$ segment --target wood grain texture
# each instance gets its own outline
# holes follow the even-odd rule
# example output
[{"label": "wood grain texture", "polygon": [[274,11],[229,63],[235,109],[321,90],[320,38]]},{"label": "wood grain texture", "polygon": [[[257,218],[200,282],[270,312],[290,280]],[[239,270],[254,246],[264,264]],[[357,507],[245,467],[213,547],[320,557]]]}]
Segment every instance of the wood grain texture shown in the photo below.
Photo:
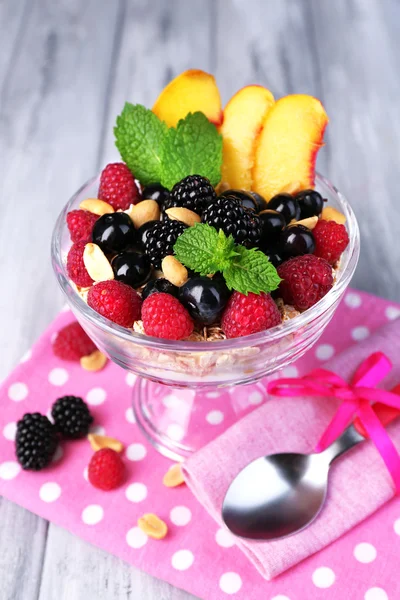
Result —
[{"label": "wood grain texture", "polygon": [[[312,93],[322,99],[331,118],[325,147],[318,166],[349,197],[358,216],[362,234],[361,261],[352,285],[399,302],[400,286],[397,265],[400,260],[400,204],[398,200],[398,165],[400,153],[400,74],[398,67],[400,52],[400,4],[395,0],[337,0],[333,2],[306,0],[121,0],[110,2],[71,0],[0,0],[0,261],[2,330],[0,337],[0,378],[6,374],[62,306],[62,299],[52,275],[49,260],[50,237],[55,217],[69,196],[103,164],[118,157],[113,144],[112,125],[125,100],[151,105],[169,78],[189,67],[203,68],[216,74],[224,102],[239,88],[254,81],[268,86],[276,96],[294,92]],[[149,576],[3,499],[0,503],[0,564],[1,600],[100,600],[105,599],[188,600],[191,596]]]}]

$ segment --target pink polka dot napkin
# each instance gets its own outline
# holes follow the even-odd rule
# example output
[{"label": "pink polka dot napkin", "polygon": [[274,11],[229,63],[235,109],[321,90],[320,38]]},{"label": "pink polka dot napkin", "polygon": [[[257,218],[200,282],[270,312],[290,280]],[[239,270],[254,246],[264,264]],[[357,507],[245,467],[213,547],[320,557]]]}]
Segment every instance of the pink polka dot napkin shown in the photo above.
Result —
[{"label": "pink polka dot napkin", "polygon": [[[338,540],[271,581],[266,581],[237,546],[233,537],[217,525],[186,486],[166,490],[161,479],[171,463],[150,447],[135,425],[130,403],[131,390],[135,377],[111,363],[100,373],[83,372],[79,365],[63,362],[52,355],[50,338],[64,325],[73,320],[71,312],[63,312],[52,324],[0,388],[0,494],[149,573],[206,600],[221,600],[230,597],[240,600],[399,600],[400,582],[397,575],[400,550],[400,499],[394,499]],[[68,394],[82,395],[89,404],[96,420],[95,429],[118,438],[125,444],[125,456],[128,472],[127,482],[119,489],[108,493],[94,489],[86,480],[86,468],[92,452],[87,441],[68,442],[61,446],[51,467],[39,473],[23,472],[16,461],[13,442],[16,422],[25,412],[39,411],[46,415],[56,398]],[[400,315],[400,307],[366,294],[349,291],[319,343],[307,355],[284,371],[288,376],[302,374],[336,355],[355,342],[365,339],[377,328]],[[263,402],[265,384],[261,383],[252,386],[238,387],[217,397],[213,391],[203,397],[205,438],[212,429],[219,431],[232,405],[248,405],[250,409]],[[168,523],[169,533],[164,541],[149,539],[137,528],[137,518],[146,512],[155,512]]]}]

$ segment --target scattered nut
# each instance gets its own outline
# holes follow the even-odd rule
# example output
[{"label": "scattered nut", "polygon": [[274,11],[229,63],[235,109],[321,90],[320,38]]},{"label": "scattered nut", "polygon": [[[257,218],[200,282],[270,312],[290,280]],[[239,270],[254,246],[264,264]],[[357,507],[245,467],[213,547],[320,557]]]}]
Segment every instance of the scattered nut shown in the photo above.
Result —
[{"label": "scattered nut", "polygon": [[295,223],[297,225],[302,225],[306,227],[310,230],[313,230],[318,222],[318,218],[317,216],[314,216],[300,220]]},{"label": "scattered nut", "polygon": [[215,190],[216,194],[219,195],[225,191],[226,191],[232,187],[229,184],[229,183],[221,181],[216,187]]},{"label": "scattered nut", "polygon": [[106,436],[94,434],[88,434],[87,438],[93,450],[97,451],[104,448],[109,448],[119,453],[123,450],[124,446],[120,441],[114,438]]},{"label": "scattered nut", "polygon": [[170,467],[170,468],[165,474],[163,478],[163,484],[167,487],[171,488],[176,487],[184,483],[185,483],[180,464],[176,463]]},{"label": "scattered nut", "polygon": [[159,220],[160,216],[160,210],[159,206],[155,200],[148,199],[150,200],[144,200],[135,205],[130,205],[130,207],[124,212],[129,215],[134,224],[135,228],[138,228],[145,223],[149,221],[155,220]]},{"label": "scattered nut", "polygon": [[345,215],[333,207],[327,206],[322,211],[321,217],[323,220],[330,221],[334,221],[337,223],[341,224],[345,224],[346,220],[346,219]]},{"label": "scattered nut", "polygon": [[150,537],[157,539],[163,539],[167,534],[168,528],[165,522],[160,519],[157,515],[151,513],[147,513],[138,519],[138,527],[145,533]]},{"label": "scattered nut", "polygon": [[172,207],[165,211],[168,216],[171,220],[176,220],[181,222],[185,224],[190,227],[196,223],[200,223],[201,219],[199,215],[192,211],[186,208],[180,207]]},{"label": "scattered nut", "polygon": [[104,201],[100,199],[94,198],[89,198],[82,201],[79,206],[81,210],[82,209],[95,214],[101,216],[105,214],[109,214],[114,213],[114,209],[111,205]]},{"label": "scattered nut", "polygon": [[87,271],[91,278],[96,282],[110,280],[114,279],[114,272],[107,258],[99,246],[89,242],[85,247],[83,255],[83,261]]},{"label": "scattered nut", "polygon": [[304,189],[304,187],[300,181],[294,181],[284,186],[279,192],[280,193],[296,194],[298,192],[303,189]]},{"label": "scattered nut", "polygon": [[103,353],[97,350],[89,355],[81,357],[80,362],[81,367],[86,370],[95,372],[103,369],[107,361],[107,357]]},{"label": "scattered nut", "polygon": [[172,255],[167,255],[162,261],[162,270],[165,278],[173,284],[179,287],[183,285],[188,279],[188,272],[186,268]]}]

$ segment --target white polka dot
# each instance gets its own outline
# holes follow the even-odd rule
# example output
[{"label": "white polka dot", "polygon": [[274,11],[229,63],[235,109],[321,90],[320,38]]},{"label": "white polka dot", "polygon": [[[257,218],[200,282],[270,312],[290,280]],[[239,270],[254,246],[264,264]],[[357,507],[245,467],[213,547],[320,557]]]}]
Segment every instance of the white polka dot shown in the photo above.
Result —
[{"label": "white polka dot", "polygon": [[224,419],[224,415],[221,411],[217,410],[212,410],[214,411],[210,411],[206,416],[206,419],[209,424],[213,425],[217,425],[221,423]]},{"label": "white polka dot", "polygon": [[331,358],[334,354],[335,351],[333,346],[329,344],[322,344],[317,347],[316,352],[316,357],[320,360],[327,360]]},{"label": "white polka dot", "polygon": [[61,493],[61,487],[57,483],[53,482],[47,482],[41,486],[39,493],[41,500],[47,503],[50,503],[55,501],[60,497]]},{"label": "white polka dot", "polygon": [[279,594],[279,595],[272,597],[271,600],[290,600],[288,596]]},{"label": "white polka dot", "polygon": [[248,397],[248,402],[252,405],[257,405],[261,404],[264,398],[263,394],[259,391],[254,391],[250,393]]},{"label": "white polka dot", "polygon": [[356,341],[360,341],[366,339],[370,334],[370,332],[368,328],[364,326],[360,326],[353,329],[352,328],[351,335],[352,339]]},{"label": "white polka dot", "polygon": [[230,532],[223,528],[220,528],[216,533],[215,539],[217,544],[221,547],[227,548],[231,547],[235,545],[235,541],[233,536]]},{"label": "white polka dot", "polygon": [[134,423],[136,422],[134,414],[132,408],[128,408],[125,413],[125,417],[128,423]]},{"label": "white polka dot", "polygon": [[88,467],[85,467],[83,472],[83,476],[86,481],[88,481]]},{"label": "white polka dot", "polygon": [[327,588],[333,585],[335,578],[335,574],[331,568],[327,567],[319,567],[314,571],[312,576],[312,580],[315,586],[319,588]]},{"label": "white polka dot", "polygon": [[102,404],[106,399],[107,395],[106,391],[103,388],[97,387],[96,388],[92,388],[87,394],[86,396],[86,400],[89,404],[94,406]]},{"label": "white polka dot", "polygon": [[59,444],[52,459],[52,463],[58,462],[63,457],[64,453],[64,452],[61,446]]},{"label": "white polka dot", "polygon": [[99,425],[91,425],[89,429],[90,433],[98,435],[106,435],[106,431],[104,427]]},{"label": "white polka dot", "polygon": [[394,306],[390,306],[388,307],[387,307],[385,312],[386,316],[389,320],[394,320],[400,317],[400,308]]},{"label": "white polka dot", "polygon": [[11,422],[4,426],[3,430],[3,434],[6,439],[10,441],[14,441],[15,439],[17,428],[17,423],[15,422]]},{"label": "white polka dot", "polygon": [[400,518],[394,522],[394,530],[396,534],[400,536]]},{"label": "white polka dot", "polygon": [[185,433],[183,428],[178,424],[174,423],[171,423],[167,428],[167,435],[172,439],[176,441],[181,441],[184,437]]},{"label": "white polka dot", "polygon": [[369,543],[364,542],[356,545],[354,549],[354,556],[359,562],[364,563],[370,563],[374,561],[377,555],[377,551],[373,545]]},{"label": "white polka dot", "polygon": [[82,513],[82,521],[87,525],[93,525],[97,524],[102,520],[104,516],[104,512],[103,508],[99,505],[93,504],[95,505],[90,505],[85,508]]},{"label": "white polka dot", "polygon": [[176,408],[180,406],[181,402],[178,397],[172,394],[169,394],[162,399],[162,404],[167,408]]},{"label": "white polka dot", "polygon": [[142,547],[147,543],[148,539],[147,534],[138,527],[134,527],[127,532],[126,539],[127,543],[131,548],[138,549]]},{"label": "white polka dot", "polygon": [[21,467],[18,462],[12,461],[8,461],[1,464],[0,465],[0,479],[6,480],[10,480],[15,478],[19,473],[21,471]]},{"label": "white polka dot", "polygon": [[24,363],[30,360],[32,356],[32,350],[30,349],[21,357],[20,362],[23,363]]},{"label": "white polka dot", "polygon": [[129,445],[126,450],[126,456],[129,460],[134,461],[139,461],[144,459],[147,453],[147,451],[144,445],[139,443],[136,443]]},{"label": "white polka dot", "polygon": [[382,588],[376,587],[375,587],[368,589],[364,596],[364,600],[388,600],[388,595]]},{"label": "white polka dot", "polygon": [[26,384],[21,382],[14,382],[8,389],[8,397],[12,400],[18,402],[23,400],[27,397],[28,393],[28,388]]},{"label": "white polka dot", "polygon": [[178,526],[184,526],[188,524],[191,520],[192,515],[190,509],[185,506],[175,506],[170,512],[170,518],[173,523]]},{"label": "white polka dot", "polygon": [[357,308],[362,304],[362,300],[360,295],[356,293],[352,292],[350,292],[346,294],[344,301],[347,306],[351,308]]},{"label": "white polka dot", "polygon": [[194,561],[194,556],[192,552],[184,549],[185,550],[180,550],[174,553],[171,560],[171,563],[174,569],[181,571],[186,570],[190,568]]},{"label": "white polka dot", "polygon": [[282,377],[286,377],[289,378],[293,377],[297,377],[299,376],[299,372],[297,367],[293,365],[291,365],[282,369],[281,373]]},{"label": "white polka dot", "polygon": [[135,382],[137,378],[135,374],[130,372],[128,372],[125,378],[125,381],[128,386],[133,387]]},{"label": "white polka dot", "polygon": [[227,572],[222,575],[219,582],[220,589],[225,593],[231,595],[236,593],[240,590],[242,586],[242,582],[241,578],[237,573],[233,572]]},{"label": "white polka dot", "polygon": [[63,368],[55,368],[50,371],[50,372],[48,376],[48,379],[51,384],[55,386],[63,386],[68,380],[69,376],[67,371]]},{"label": "white polka dot", "polygon": [[215,399],[220,397],[220,393],[218,392],[208,392],[207,394],[206,392],[206,397],[211,399]]},{"label": "white polka dot", "polygon": [[132,502],[137,503],[141,502],[146,499],[147,495],[147,486],[142,483],[136,482],[129,485],[126,490],[125,494],[127,499]]}]

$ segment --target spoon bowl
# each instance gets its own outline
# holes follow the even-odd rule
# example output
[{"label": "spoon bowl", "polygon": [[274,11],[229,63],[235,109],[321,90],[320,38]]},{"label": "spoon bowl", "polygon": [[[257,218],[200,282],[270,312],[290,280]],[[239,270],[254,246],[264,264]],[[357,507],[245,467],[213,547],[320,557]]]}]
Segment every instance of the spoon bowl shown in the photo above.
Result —
[{"label": "spoon bowl", "polygon": [[[289,535],[304,528],[316,518],[324,503],[327,491],[329,462],[323,454],[312,454],[280,453],[257,459],[244,468],[234,480],[229,488],[224,501],[222,514],[226,525],[236,536],[257,540],[271,540]],[[250,480],[253,484],[249,485]]]}]

